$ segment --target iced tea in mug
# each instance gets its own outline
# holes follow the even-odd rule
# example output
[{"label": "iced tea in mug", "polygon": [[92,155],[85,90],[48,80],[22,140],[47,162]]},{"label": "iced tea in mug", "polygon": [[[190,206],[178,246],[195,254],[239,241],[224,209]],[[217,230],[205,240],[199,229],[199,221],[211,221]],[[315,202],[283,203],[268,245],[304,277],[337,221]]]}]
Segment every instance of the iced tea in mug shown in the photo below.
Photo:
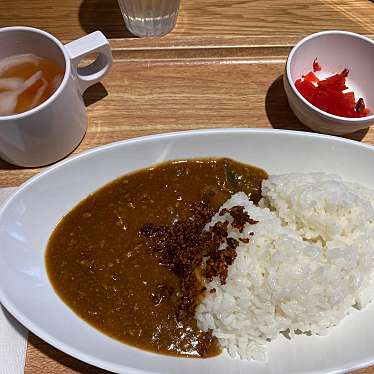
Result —
[{"label": "iced tea in mug", "polygon": [[64,69],[55,62],[49,59],[32,54],[20,54],[4,58],[0,62],[0,116],[12,115],[25,112],[39,105],[48,99],[54,93],[61,83],[64,75]]},{"label": "iced tea in mug", "polygon": [[[1,109],[0,120],[0,158],[14,165],[25,167],[38,167],[53,163],[67,156],[79,145],[85,134],[88,122],[87,113],[82,95],[86,89],[102,80],[111,67],[112,57],[109,42],[101,32],[97,31],[70,42],[64,45],[52,35],[42,30],[29,27],[17,26],[0,28],[0,105]],[[79,65],[82,60],[93,53],[97,56],[95,61],[88,66],[80,67]]]}]

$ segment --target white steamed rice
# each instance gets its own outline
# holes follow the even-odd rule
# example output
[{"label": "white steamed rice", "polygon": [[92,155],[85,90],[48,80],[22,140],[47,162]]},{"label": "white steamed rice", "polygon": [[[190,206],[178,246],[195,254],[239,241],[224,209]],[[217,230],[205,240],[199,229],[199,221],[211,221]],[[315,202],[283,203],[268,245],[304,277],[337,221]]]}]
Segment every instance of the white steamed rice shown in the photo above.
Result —
[{"label": "white steamed rice", "polygon": [[[208,290],[215,288],[215,293],[208,293],[198,309],[196,315],[199,327],[205,330],[211,329],[223,348],[234,358],[265,360],[268,341],[278,338],[279,332],[288,331],[291,336],[300,331],[315,334],[326,334],[328,328],[336,325],[355,308],[363,308],[374,296],[374,192],[362,186],[345,182],[337,176],[319,173],[309,174],[290,174],[270,177],[262,185],[263,198],[257,208],[243,192],[235,194],[220,209],[242,205],[252,218],[260,222],[254,225],[247,224],[241,233],[229,224],[229,238],[250,238],[249,243],[240,243],[237,249],[237,258],[230,267],[226,284],[222,286],[217,278],[208,284]],[[233,220],[227,212],[223,217],[216,214],[209,225],[214,225],[217,221]],[[250,237],[249,232],[254,232],[254,236]]]}]

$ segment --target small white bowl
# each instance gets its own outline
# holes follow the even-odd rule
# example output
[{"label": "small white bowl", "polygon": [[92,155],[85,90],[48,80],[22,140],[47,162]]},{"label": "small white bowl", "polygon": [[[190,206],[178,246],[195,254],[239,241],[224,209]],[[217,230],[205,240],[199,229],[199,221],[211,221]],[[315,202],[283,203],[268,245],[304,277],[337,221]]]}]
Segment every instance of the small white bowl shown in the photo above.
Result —
[{"label": "small white bowl", "polygon": [[[367,128],[374,124],[374,41],[368,38],[354,33],[342,31],[326,31],[313,34],[301,40],[290,52],[286,65],[284,77],[284,86],[291,109],[302,123],[315,131],[328,134],[341,135]],[[356,99],[363,97],[366,105],[371,111],[371,115],[360,118],[349,118],[334,115],[321,110],[307,101],[296,88],[294,82],[312,70],[313,61],[317,57],[323,70],[318,73],[322,78],[340,72],[346,67],[350,71],[347,81],[347,86],[355,93]]]}]

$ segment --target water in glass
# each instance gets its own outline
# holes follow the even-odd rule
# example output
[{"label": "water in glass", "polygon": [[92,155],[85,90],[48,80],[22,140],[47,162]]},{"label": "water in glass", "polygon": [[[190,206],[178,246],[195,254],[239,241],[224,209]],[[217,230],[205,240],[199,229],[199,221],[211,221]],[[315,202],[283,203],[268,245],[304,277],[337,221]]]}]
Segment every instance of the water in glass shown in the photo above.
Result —
[{"label": "water in glass", "polygon": [[180,1],[181,0],[118,0],[126,25],[129,31],[137,36],[144,37],[161,36],[170,32],[174,27],[176,22]]}]

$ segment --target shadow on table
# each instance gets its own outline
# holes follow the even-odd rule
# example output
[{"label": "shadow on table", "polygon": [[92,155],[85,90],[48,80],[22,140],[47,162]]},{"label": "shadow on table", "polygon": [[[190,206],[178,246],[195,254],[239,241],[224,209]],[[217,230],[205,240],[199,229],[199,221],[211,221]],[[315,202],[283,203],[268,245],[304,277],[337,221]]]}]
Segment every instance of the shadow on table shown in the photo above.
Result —
[{"label": "shadow on table", "polygon": [[13,317],[12,316],[2,305],[0,305],[0,309],[1,309],[3,313],[5,318],[7,321],[17,333],[18,335],[24,337],[22,338],[27,339],[27,330]]},{"label": "shadow on table", "polygon": [[[266,113],[272,127],[276,129],[283,129],[301,131],[314,132],[300,122],[289,107],[287,98],[283,84],[283,75],[281,75],[273,82],[267,92],[265,101]],[[342,137],[359,141],[363,139],[368,131],[368,129],[364,129]]]},{"label": "shadow on table", "polygon": [[0,170],[19,170],[23,169],[21,167],[10,164],[7,162],[1,159],[0,160]]},{"label": "shadow on table", "polygon": [[108,95],[108,93],[104,86],[100,83],[96,83],[96,84],[90,87],[85,91],[83,96],[84,102],[87,107],[99,101]]},{"label": "shadow on table", "polygon": [[102,31],[108,39],[117,38],[136,38],[127,29],[124,22],[117,0],[82,0],[79,10],[79,20],[83,29],[88,33],[98,30]]},{"label": "shadow on table", "polygon": [[[85,363],[72,357],[53,347],[40,339],[31,333],[29,333],[28,343],[34,348],[37,352],[33,354],[33,360],[35,361],[36,357],[34,356],[38,355],[41,362],[41,357],[39,356],[44,356],[71,370],[75,373],[86,374],[110,374],[111,372],[101,369],[95,367]],[[26,369],[27,367],[27,361],[26,363]]]}]

